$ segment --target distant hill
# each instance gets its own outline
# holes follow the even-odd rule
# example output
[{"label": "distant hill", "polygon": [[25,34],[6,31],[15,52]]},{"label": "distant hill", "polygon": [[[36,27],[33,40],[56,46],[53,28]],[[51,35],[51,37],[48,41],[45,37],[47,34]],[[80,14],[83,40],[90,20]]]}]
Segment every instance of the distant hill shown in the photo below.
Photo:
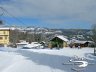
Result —
[{"label": "distant hill", "polygon": [[68,36],[68,38],[71,38],[78,35],[83,35],[86,40],[89,35],[90,37],[90,34],[91,30],[89,29],[53,29],[56,30],[61,30],[63,35]]},{"label": "distant hill", "polygon": [[70,35],[68,34],[72,35],[83,34],[84,34],[91,31],[90,29],[53,29],[56,30],[61,30],[62,31],[64,35]]}]

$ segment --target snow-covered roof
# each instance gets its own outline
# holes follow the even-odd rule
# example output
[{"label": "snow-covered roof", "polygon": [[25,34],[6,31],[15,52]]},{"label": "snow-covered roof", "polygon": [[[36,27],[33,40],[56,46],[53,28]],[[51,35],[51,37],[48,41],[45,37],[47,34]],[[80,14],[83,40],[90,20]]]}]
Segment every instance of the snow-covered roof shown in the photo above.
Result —
[{"label": "snow-covered roof", "polygon": [[9,30],[11,28],[5,27],[0,27],[0,30]]},{"label": "snow-covered roof", "polygon": [[87,43],[92,43],[92,41],[81,41],[77,40],[73,43],[85,44],[83,43],[89,42]]},{"label": "snow-covered roof", "polygon": [[78,43],[83,44],[87,42],[88,41],[81,41],[77,40],[73,43]]},{"label": "snow-covered roof", "polygon": [[30,48],[37,47],[41,46],[42,45],[37,42],[33,42],[30,44],[28,44],[23,47],[27,47]]},{"label": "snow-covered roof", "polygon": [[24,42],[16,43],[17,45],[28,44],[30,42],[22,41]]},{"label": "snow-covered roof", "polygon": [[64,41],[68,42],[68,39],[61,35],[57,36],[55,37],[57,37]]}]

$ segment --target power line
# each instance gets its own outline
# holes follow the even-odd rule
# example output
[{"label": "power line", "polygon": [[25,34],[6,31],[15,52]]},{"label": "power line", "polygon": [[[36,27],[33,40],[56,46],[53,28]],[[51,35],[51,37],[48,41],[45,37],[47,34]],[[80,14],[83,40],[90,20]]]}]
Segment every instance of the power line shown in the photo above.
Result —
[{"label": "power line", "polygon": [[2,8],[1,6],[0,9],[0,15],[1,17],[4,13],[3,9]]},{"label": "power line", "polygon": [[8,12],[5,8],[1,7],[0,8],[1,9],[2,9],[4,15],[4,11],[5,12],[16,20],[22,24],[25,25],[22,21],[13,15]]}]

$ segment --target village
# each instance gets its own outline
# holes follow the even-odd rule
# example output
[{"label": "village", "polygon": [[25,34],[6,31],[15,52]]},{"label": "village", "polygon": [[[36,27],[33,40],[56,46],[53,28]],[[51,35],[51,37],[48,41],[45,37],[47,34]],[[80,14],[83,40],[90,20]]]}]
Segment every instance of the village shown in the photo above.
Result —
[{"label": "village", "polygon": [[[14,48],[18,47],[16,48],[20,47],[22,48],[27,46],[28,47],[27,45],[29,44],[29,48],[37,48],[38,46],[38,49],[41,45],[41,48],[51,48],[49,49],[55,48],[59,49],[60,48],[64,48],[68,47],[73,48],[77,48],[92,47],[93,45],[93,41],[91,40],[85,40],[83,36],[84,35],[77,35],[78,39],[76,37],[68,38],[68,37],[63,35],[61,30],[53,30],[45,28],[41,28],[29,27],[21,28],[23,27],[9,27],[3,26],[1,27],[0,28],[0,46],[2,46],[9,47],[9,46]],[[32,43],[36,45],[36,47],[30,45],[32,44]],[[37,46],[36,44],[37,42]]]},{"label": "village", "polygon": [[[93,35],[92,32],[92,30],[80,29],[52,29],[40,27],[35,27],[31,26],[27,27],[17,26],[10,26],[2,25],[1,23],[0,30],[0,62],[0,68],[1,72],[39,72],[44,72],[42,71],[51,72],[80,72],[84,71],[85,72],[89,72],[92,70],[93,70],[92,72],[95,72],[96,70],[96,57],[95,40],[95,31]],[[92,34],[93,36],[93,40],[92,38]]]},{"label": "village", "polygon": [[96,15],[96,0],[46,0],[0,0],[0,72],[96,72]]}]

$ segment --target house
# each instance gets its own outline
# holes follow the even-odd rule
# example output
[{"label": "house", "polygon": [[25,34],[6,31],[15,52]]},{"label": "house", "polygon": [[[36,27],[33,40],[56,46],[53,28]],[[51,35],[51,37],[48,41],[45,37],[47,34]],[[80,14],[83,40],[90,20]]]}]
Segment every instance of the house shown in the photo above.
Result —
[{"label": "house", "polygon": [[57,36],[51,39],[48,46],[50,48],[62,48],[67,47],[67,45],[68,39],[61,35]]},{"label": "house", "polygon": [[22,48],[26,45],[30,43],[28,42],[27,42],[23,40],[18,43],[16,43],[17,48]]},{"label": "house", "polygon": [[80,45],[80,48],[84,47],[88,47],[91,42],[92,44],[92,41],[86,41],[74,40],[73,42],[72,40],[69,46],[72,47],[79,47]]},{"label": "house", "polygon": [[0,30],[0,45],[7,46],[9,43],[9,35],[10,29],[8,28],[1,27]]},{"label": "house", "polygon": [[74,42],[75,47],[79,47],[77,46],[84,47],[88,47],[88,43],[90,42],[87,41],[78,41]]}]

